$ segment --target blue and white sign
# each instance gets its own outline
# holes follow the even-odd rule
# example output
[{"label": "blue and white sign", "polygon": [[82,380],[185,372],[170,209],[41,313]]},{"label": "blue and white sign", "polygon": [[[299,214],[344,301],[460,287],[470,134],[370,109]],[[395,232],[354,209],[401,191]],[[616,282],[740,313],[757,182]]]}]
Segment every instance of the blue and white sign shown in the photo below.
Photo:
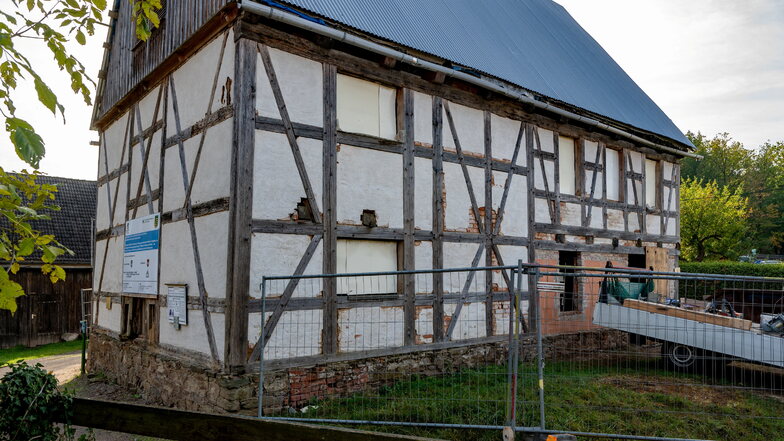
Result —
[{"label": "blue and white sign", "polygon": [[158,261],[159,251],[160,217],[159,213],[127,221],[125,228],[125,235],[123,269],[123,293],[147,294],[158,295]]}]

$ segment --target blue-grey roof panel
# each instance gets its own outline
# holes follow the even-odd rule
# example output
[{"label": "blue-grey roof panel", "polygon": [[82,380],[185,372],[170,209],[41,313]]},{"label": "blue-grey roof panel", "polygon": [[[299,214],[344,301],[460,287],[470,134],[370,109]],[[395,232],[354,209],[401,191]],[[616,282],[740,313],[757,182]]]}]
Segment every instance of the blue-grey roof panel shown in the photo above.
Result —
[{"label": "blue-grey roof panel", "polygon": [[687,145],[692,145],[664,112],[649,98],[603,49],[568,13],[563,7],[549,0],[284,0],[289,4],[396,43],[464,65],[527,89],[638,128],[664,136]]}]

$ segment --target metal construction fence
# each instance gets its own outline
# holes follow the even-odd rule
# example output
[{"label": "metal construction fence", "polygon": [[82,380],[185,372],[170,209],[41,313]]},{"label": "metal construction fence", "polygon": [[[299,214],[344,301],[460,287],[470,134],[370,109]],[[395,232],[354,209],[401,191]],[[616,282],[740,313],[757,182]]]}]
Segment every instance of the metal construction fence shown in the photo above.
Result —
[{"label": "metal construction fence", "polygon": [[[655,272],[620,268],[590,268],[520,264],[508,266],[263,278],[259,310],[251,318],[251,327],[257,328],[260,384],[259,417],[289,420],[367,425],[413,426],[443,430],[478,429],[541,433],[561,433],[621,439],[730,439],[742,433],[784,434],[784,314],[784,279]],[[336,294],[331,306],[323,294],[330,290]]]}]

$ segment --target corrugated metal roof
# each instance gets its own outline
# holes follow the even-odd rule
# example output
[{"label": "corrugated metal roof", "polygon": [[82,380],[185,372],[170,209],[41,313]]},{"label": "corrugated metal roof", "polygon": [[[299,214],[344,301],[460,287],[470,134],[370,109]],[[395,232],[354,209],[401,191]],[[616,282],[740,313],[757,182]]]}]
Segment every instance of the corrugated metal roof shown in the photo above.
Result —
[{"label": "corrugated metal roof", "polygon": [[690,142],[667,116],[580,25],[570,15],[563,7],[549,0],[284,0],[289,4],[370,34],[474,69],[538,93],[590,111],[631,126],[661,135],[690,146]]}]

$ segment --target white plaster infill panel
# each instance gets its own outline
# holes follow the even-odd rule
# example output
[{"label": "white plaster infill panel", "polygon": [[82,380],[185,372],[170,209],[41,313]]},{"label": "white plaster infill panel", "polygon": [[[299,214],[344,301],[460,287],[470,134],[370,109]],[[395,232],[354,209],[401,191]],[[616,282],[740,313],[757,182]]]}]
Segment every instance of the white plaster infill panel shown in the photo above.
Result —
[{"label": "white plaster infill panel", "polygon": [[[228,242],[228,226],[229,218],[228,211],[195,218],[195,225],[205,286],[208,296],[212,298],[225,298]],[[198,283],[189,226],[185,219],[175,222],[163,224],[161,228],[161,265],[159,281],[159,292],[166,292],[166,283],[186,284],[190,287],[189,291],[198,295]]]},{"label": "white plaster infill panel", "polygon": [[[311,240],[308,236],[285,234],[256,233],[252,235],[250,270],[250,282],[249,293],[252,298],[261,298],[261,280],[263,276],[286,276],[293,275]],[[293,292],[292,297],[318,297],[322,290],[322,279],[301,279],[297,285],[297,289]],[[322,244],[320,243],[317,247],[308,265],[305,270],[304,274],[322,274]],[[266,295],[270,297],[281,296],[289,280],[271,280],[267,282]]]},{"label": "white plaster infill panel", "polygon": [[[290,219],[295,212],[297,205],[306,195],[291,148],[285,135],[257,130],[255,141],[254,170],[253,219]],[[322,163],[322,141],[300,137],[297,142],[314,195],[321,211],[322,192],[323,188],[322,181],[323,170]]]},{"label": "white plaster infill panel", "polygon": [[[233,133],[233,117],[208,129],[203,147],[191,197],[192,205],[229,196],[231,161],[230,151]],[[179,146],[176,145],[167,149],[165,155],[164,188],[164,212],[181,208],[184,204],[185,192],[179,150]],[[193,173],[195,161],[201,139],[200,135],[189,139],[184,142],[185,163],[189,182]]]},{"label": "white plaster infill panel", "polygon": [[[484,112],[480,110],[449,102],[448,105],[450,109],[460,144],[464,153],[484,156]],[[454,138],[447,119],[446,109],[444,109],[443,122],[443,145],[446,150],[456,151]]]},{"label": "white plaster infill panel", "polygon": [[415,183],[414,187],[415,201],[415,228],[421,230],[427,231],[432,229],[433,209],[433,176],[432,161],[429,159],[416,157],[414,161],[414,167]]},{"label": "white plaster infill panel", "polygon": [[[497,160],[511,162],[514,152],[518,136],[520,130],[521,122],[493,114],[491,116],[491,133],[492,157]],[[520,141],[520,148],[515,166],[516,165],[526,166],[526,152],[525,148],[526,144],[525,135],[524,133]]]},{"label": "white plaster infill panel", "polygon": [[398,347],[403,345],[404,324],[403,319],[403,309],[399,307],[364,307],[360,308],[342,309],[338,311],[338,327],[339,351],[348,352],[391,347]]},{"label": "white plaster infill panel", "polygon": [[[220,62],[219,57],[226,33],[219,35],[196,53],[183,65],[172,74],[174,80],[181,127],[184,130],[204,118],[207,112],[216,70]],[[234,46],[233,31],[229,30],[227,39],[212,105],[212,112],[228,104],[233,92],[232,84],[234,75]],[[169,93],[167,120],[168,133],[176,132],[175,117],[173,109],[173,95]]]},{"label": "white plaster infill panel", "polygon": [[[321,63],[273,48],[268,48],[271,60],[290,118],[294,122],[318,126],[323,125],[323,75]],[[256,77],[257,89],[256,109],[259,115],[276,119],[281,119],[280,115],[265,68],[259,54],[257,62],[257,73]]]},{"label": "white plaster infill panel", "polygon": [[[265,346],[264,355],[265,360],[290,358],[317,355],[321,353],[322,342],[321,342],[323,318],[321,310],[300,310],[298,311],[285,311],[282,315]],[[250,314],[248,337],[250,346],[255,345],[261,334],[261,314]],[[272,313],[268,312],[265,317],[269,319]]]},{"label": "white plaster infill panel", "polygon": [[[445,229],[452,231],[468,231],[472,229],[473,211],[466,181],[460,165],[455,163],[446,162],[443,164],[444,174],[444,181],[446,197],[445,222]],[[468,173],[478,205],[481,206],[484,200],[484,169],[476,167],[467,167]]]},{"label": "white plaster infill panel", "polygon": [[340,145],[337,157],[337,223],[360,225],[362,210],[375,210],[379,227],[403,228],[402,175],[403,163],[401,155],[345,145]]},{"label": "white plaster infill panel", "polygon": [[415,142],[426,144],[432,144],[433,121],[432,100],[432,96],[417,92],[413,92],[414,100],[414,138]]},{"label": "white plaster infill panel", "polygon": [[[188,310],[188,325],[177,329],[165,320],[160,321],[159,341],[161,345],[167,345],[192,351],[210,356],[210,349],[202,311],[198,309]],[[225,343],[225,315],[221,313],[216,313],[212,312],[210,316],[219,358],[223,358]],[[159,317],[167,317],[167,308],[159,308]]]}]

